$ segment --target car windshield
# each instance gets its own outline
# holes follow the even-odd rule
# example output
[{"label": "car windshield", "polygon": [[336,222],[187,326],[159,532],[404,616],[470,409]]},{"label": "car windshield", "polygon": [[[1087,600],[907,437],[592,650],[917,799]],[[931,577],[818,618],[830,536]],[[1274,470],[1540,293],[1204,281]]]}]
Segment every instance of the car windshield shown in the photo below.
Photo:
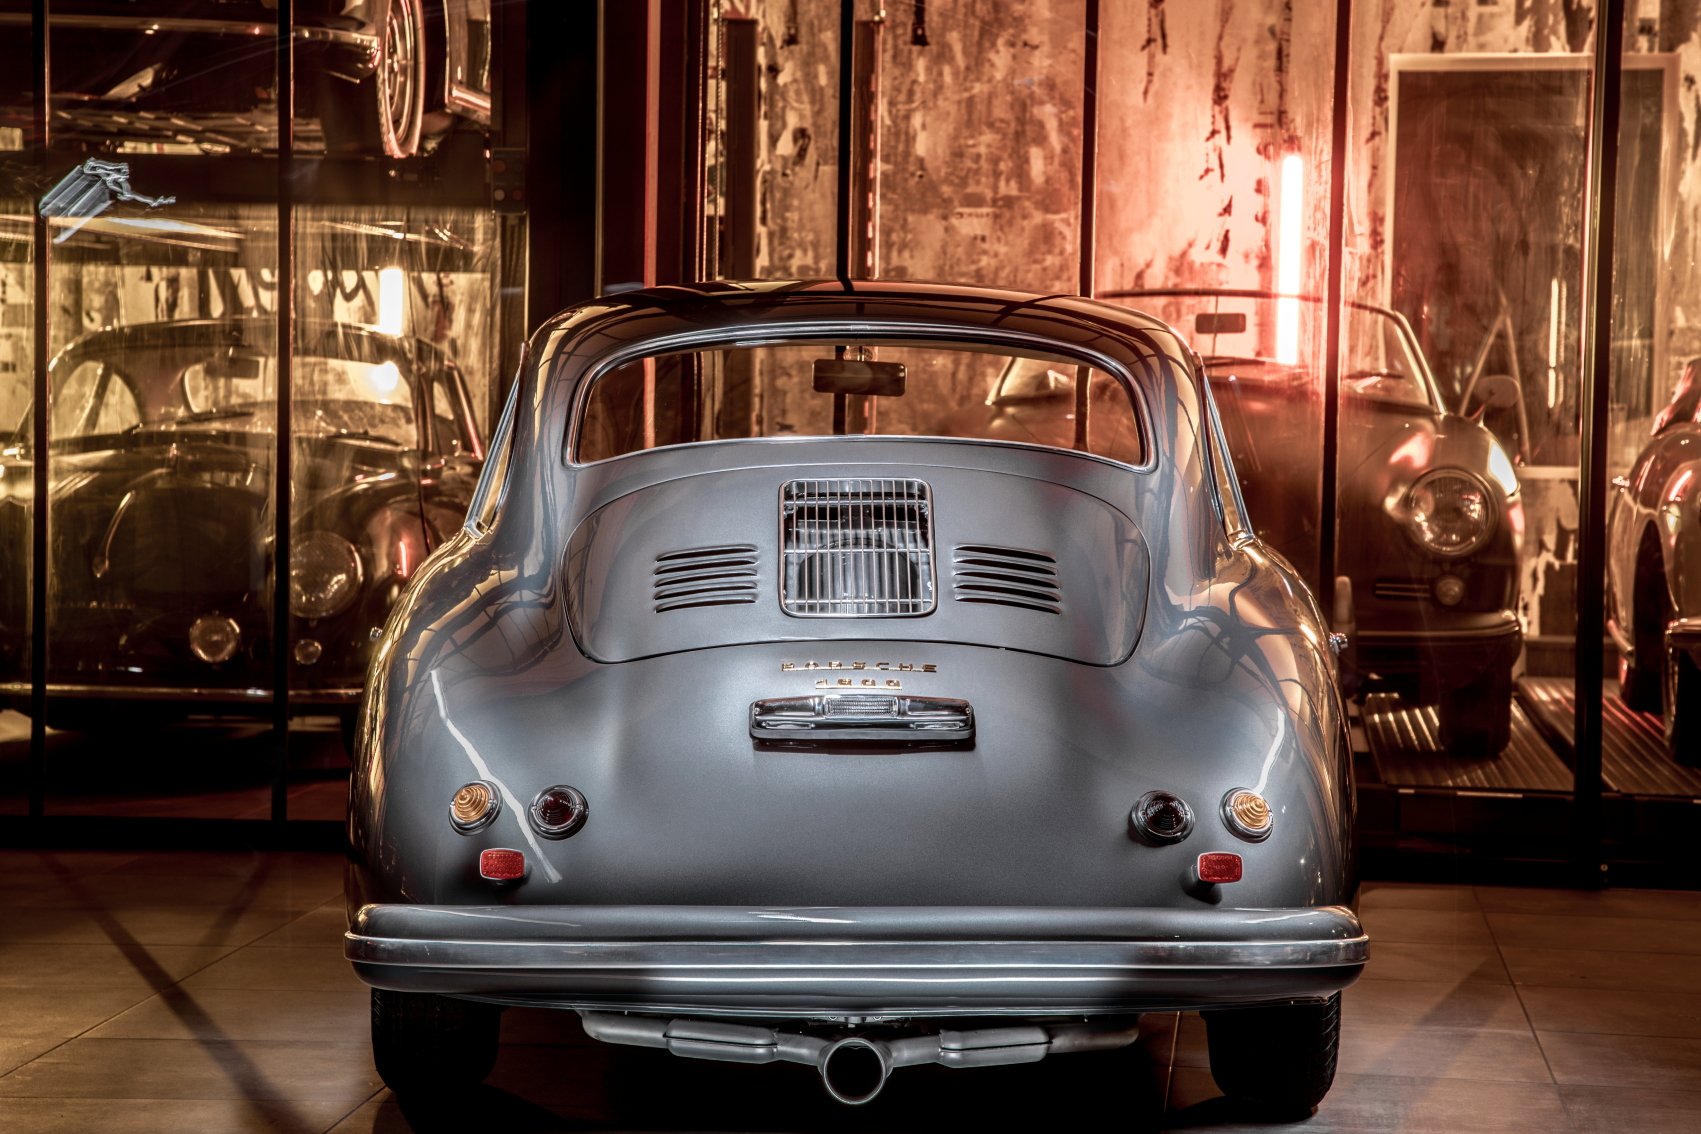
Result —
[{"label": "car windshield", "polygon": [[[1110,374],[1060,356],[952,343],[840,340],[703,350],[635,359],[595,375],[573,434],[575,460],[587,463],[649,448],[704,441],[768,437],[828,437],[838,435],[921,436],[1024,443],[1084,451],[1133,465],[1143,464],[1144,450],[1138,414],[1128,386]],[[1084,374],[1087,384],[1085,441],[1077,440],[1075,387]]]},{"label": "car windshield", "polygon": [[[1113,297],[1113,301],[1151,314],[1175,327],[1203,359],[1214,385],[1232,381],[1321,388],[1321,351],[1316,345],[1323,332],[1323,304],[1313,299],[1224,292],[1147,292]],[[1350,303],[1345,310],[1341,364],[1341,390],[1346,396],[1434,409],[1429,377],[1404,326],[1389,311]]]},{"label": "car windshield", "polygon": [[[159,344],[68,355],[56,369],[52,432],[55,440],[140,432],[144,430],[274,432],[277,379],[275,355],[239,346],[195,344]],[[357,345],[338,338],[348,357],[300,352],[292,362],[292,403],[296,435],[344,437],[408,447],[417,442],[412,377],[397,360],[362,357]]]}]

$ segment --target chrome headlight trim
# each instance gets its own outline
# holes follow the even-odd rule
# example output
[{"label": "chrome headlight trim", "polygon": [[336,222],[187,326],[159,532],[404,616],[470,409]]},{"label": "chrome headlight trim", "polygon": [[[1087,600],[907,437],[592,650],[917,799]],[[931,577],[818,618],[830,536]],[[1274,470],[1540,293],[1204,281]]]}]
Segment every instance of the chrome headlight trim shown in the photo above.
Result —
[{"label": "chrome headlight trim", "polygon": [[[300,618],[316,620],[340,614],[354,603],[364,581],[364,567],[360,554],[353,543],[334,532],[319,530],[304,533],[291,542],[289,597],[290,614]],[[309,575],[310,571],[318,572],[317,576]]]},{"label": "chrome headlight trim", "polygon": [[[1483,477],[1464,467],[1450,466],[1430,470],[1418,478],[1405,492],[1402,502],[1402,520],[1407,534],[1418,547],[1430,554],[1447,559],[1465,558],[1481,550],[1489,541],[1496,529],[1497,497],[1495,491]],[[1467,481],[1481,492],[1485,503],[1483,519],[1480,530],[1467,542],[1453,548],[1438,547],[1424,539],[1414,518],[1414,496],[1426,486],[1444,479]]]}]

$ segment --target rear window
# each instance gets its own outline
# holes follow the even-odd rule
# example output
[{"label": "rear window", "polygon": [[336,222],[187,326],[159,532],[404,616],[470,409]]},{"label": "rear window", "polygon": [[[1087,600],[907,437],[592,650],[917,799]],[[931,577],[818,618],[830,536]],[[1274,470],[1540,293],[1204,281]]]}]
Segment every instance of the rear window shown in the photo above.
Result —
[{"label": "rear window", "polygon": [[[1055,356],[931,343],[834,341],[730,348],[664,354],[631,360],[594,376],[572,436],[572,458],[584,464],[648,449],[707,441],[777,437],[883,436],[952,438],[1032,444],[1081,451],[1133,465],[1143,464],[1145,453],[1137,408],[1128,386],[1107,372]],[[1085,442],[1078,439],[1076,384],[1085,380]]]}]

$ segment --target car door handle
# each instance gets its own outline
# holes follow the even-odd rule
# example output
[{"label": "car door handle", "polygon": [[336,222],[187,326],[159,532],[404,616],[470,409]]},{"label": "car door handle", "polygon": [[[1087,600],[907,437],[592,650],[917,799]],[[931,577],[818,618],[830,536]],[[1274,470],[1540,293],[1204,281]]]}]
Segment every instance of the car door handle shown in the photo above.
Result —
[{"label": "car door handle", "polygon": [[956,699],[869,692],[850,692],[764,699],[750,705],[750,735],[755,740],[812,743],[829,741],[908,745],[962,745],[973,741],[975,730],[973,709],[968,702]]}]

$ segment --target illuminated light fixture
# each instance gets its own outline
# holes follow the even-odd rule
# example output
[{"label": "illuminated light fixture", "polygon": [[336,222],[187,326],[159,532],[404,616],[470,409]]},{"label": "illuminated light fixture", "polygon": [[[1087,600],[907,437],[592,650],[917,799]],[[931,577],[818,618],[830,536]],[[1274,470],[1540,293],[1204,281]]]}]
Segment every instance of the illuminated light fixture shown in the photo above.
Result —
[{"label": "illuminated light fixture", "polygon": [[393,394],[400,385],[401,379],[399,370],[394,362],[387,361],[369,371],[368,380],[375,393],[383,397]]},{"label": "illuminated light fixture", "polygon": [[523,853],[519,850],[503,848],[492,848],[481,851],[479,857],[479,873],[482,878],[491,881],[511,881],[523,879],[526,873],[526,861]]},{"label": "illuminated light fixture", "polygon": [[475,780],[460,787],[451,800],[450,815],[452,826],[463,834],[480,830],[494,821],[500,809],[500,796],[493,784],[482,780]]},{"label": "illuminated light fixture", "polygon": [[1562,302],[1562,292],[1561,283],[1558,277],[1552,277],[1550,281],[1550,313],[1547,358],[1547,405],[1550,410],[1557,405],[1559,392],[1558,388],[1559,376],[1559,315]]},{"label": "illuminated light fixture", "polygon": [[1298,296],[1302,277],[1303,199],[1303,164],[1300,156],[1291,154],[1281,158],[1278,239],[1276,261],[1278,295],[1285,297],[1277,300],[1276,361],[1284,365],[1296,365],[1299,360],[1299,303]]},{"label": "illuminated light fixture", "polygon": [[379,312],[377,326],[382,333],[395,336],[401,335],[404,329],[406,298],[404,272],[399,268],[385,268],[378,273],[379,291]]},{"label": "illuminated light fixture", "polygon": [[1222,884],[1241,881],[1243,871],[1241,855],[1228,852],[1209,852],[1198,855],[1196,869],[1200,882],[1211,884]]},{"label": "illuminated light fixture", "polygon": [[1519,493],[1520,483],[1511,459],[1502,446],[1496,441],[1491,441],[1488,462],[1488,472],[1509,499]]}]

